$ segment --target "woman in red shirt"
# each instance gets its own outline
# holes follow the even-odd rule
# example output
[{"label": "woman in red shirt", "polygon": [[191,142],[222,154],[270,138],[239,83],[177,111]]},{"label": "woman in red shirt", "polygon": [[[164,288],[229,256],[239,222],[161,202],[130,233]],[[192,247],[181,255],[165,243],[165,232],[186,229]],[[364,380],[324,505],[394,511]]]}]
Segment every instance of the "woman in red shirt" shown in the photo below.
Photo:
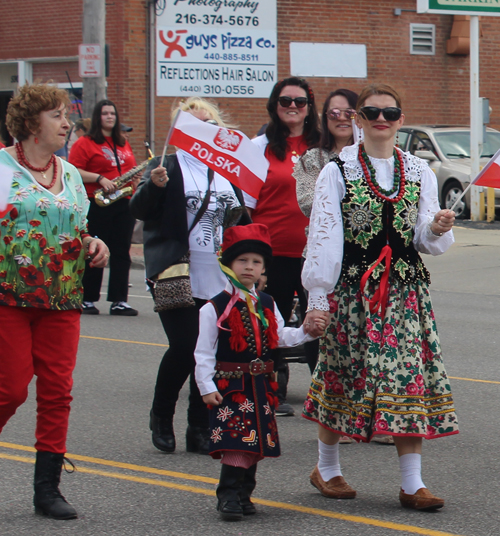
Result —
[{"label": "woman in red shirt", "polygon": [[[318,145],[320,137],[318,116],[313,92],[306,80],[293,77],[278,82],[274,87],[267,104],[267,108],[270,118],[265,134],[253,140],[263,151],[270,164],[267,177],[258,199],[245,196],[245,203],[251,211],[253,222],[267,225],[270,231],[273,253],[273,262],[267,270],[267,285],[266,292],[273,296],[280,311],[286,321],[291,317],[294,296],[297,292],[304,311],[307,304],[305,298],[301,281],[302,255],[306,242],[305,228],[308,224],[308,219],[299,208],[296,195],[296,182],[292,174],[295,164],[306,150]],[[293,408],[286,402],[286,389],[288,377],[287,363],[278,365],[278,377],[280,388],[278,392],[279,406],[275,414],[285,416],[294,414]],[[317,354],[317,342],[313,342],[314,347],[308,350]]]},{"label": "woman in red shirt", "polygon": [[[131,264],[130,249],[135,220],[129,211],[129,198],[123,198],[105,207],[100,207],[95,203],[94,194],[97,189],[103,188],[106,193],[115,192],[115,186],[112,180],[122,175],[137,165],[129,143],[121,133],[119,114],[115,105],[110,100],[102,100],[96,104],[92,116],[90,129],[87,135],[81,137],[73,144],[68,160],[80,170],[90,202],[88,221],[89,234],[100,237],[108,246],[110,251],[108,294],[107,299],[111,302],[110,315],[135,316],[139,313],[127,304],[129,273]],[[100,314],[94,303],[99,300],[103,274],[103,269],[91,268],[87,264],[83,280],[84,291],[83,314]]]}]

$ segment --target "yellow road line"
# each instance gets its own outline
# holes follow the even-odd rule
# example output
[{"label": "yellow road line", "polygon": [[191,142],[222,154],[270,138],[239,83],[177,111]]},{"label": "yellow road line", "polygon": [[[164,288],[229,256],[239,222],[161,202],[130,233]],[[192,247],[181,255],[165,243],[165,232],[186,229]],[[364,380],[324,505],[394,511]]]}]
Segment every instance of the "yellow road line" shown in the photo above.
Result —
[{"label": "yellow road line", "polygon": [[495,384],[500,384],[500,381],[483,380],[479,379],[464,378],[458,377],[449,376],[450,379],[467,381],[484,383]]},{"label": "yellow road line", "polygon": [[[427,536],[460,536],[456,534],[420,527],[350,515],[314,508],[262,499],[253,498],[254,503],[275,508],[336,519],[353,523],[399,531]],[[91,474],[128,481],[146,484],[211,496],[215,496],[215,490],[179,484],[118,473],[97,470],[84,467],[78,467],[78,471],[82,473]],[[34,458],[30,458],[0,453],[0,458],[27,463],[34,463]],[[7,446],[7,448],[14,448],[14,444],[0,443],[0,446]],[[20,450],[35,451],[30,447],[20,446]],[[117,467],[129,464],[117,464],[120,462],[107,462],[111,465],[116,464]],[[79,458],[92,460],[95,458],[89,458],[81,456]],[[68,455],[77,460],[77,455]],[[176,473],[178,476],[182,473]]]},{"label": "yellow road line", "polygon": [[[170,471],[132,464],[113,461],[74,454],[68,453],[66,455],[69,459],[118,468],[147,473],[177,478],[181,478],[185,480],[191,480],[211,484],[217,484],[218,480],[213,478]],[[35,453],[37,451],[32,447],[4,442],[0,442],[0,447],[1,447]]]},{"label": "yellow road line", "polygon": [[108,341],[115,342],[120,342],[134,344],[149,345],[154,346],[165,347],[169,347],[169,345],[167,344],[152,343],[139,341],[124,340],[108,338],[91,336],[80,335],[80,338]]},{"label": "yellow road line", "polygon": [[[452,533],[445,532],[408,525],[377,520],[356,516],[349,515],[313,508],[255,498],[254,503],[276,508],[313,515],[317,515],[365,525],[429,536],[460,536]],[[115,473],[79,467],[78,471],[84,473],[97,475],[112,478],[168,488],[211,496],[215,496],[215,491],[213,490],[179,484]],[[0,453],[0,458],[29,463],[34,463],[34,459],[18,456],[14,456]],[[74,455],[71,456],[76,459]]]}]

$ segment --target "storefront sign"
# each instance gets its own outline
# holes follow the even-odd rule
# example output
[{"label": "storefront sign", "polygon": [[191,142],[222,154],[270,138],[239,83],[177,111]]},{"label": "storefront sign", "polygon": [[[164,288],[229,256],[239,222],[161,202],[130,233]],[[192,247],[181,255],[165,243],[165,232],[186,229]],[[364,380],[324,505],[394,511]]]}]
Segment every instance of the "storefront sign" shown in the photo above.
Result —
[{"label": "storefront sign", "polygon": [[267,98],[277,80],[277,55],[276,0],[255,1],[245,0],[174,0],[168,2],[165,12],[157,18],[157,96],[181,96],[232,97]]},{"label": "storefront sign", "polygon": [[454,15],[481,15],[500,16],[500,0],[417,0],[417,13],[432,13]]}]

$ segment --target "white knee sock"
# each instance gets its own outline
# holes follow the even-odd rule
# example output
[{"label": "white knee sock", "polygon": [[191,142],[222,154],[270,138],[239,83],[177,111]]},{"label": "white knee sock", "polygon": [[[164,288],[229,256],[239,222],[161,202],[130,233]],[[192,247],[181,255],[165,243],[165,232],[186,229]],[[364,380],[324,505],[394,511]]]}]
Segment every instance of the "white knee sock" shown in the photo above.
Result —
[{"label": "white knee sock", "polygon": [[399,460],[402,480],[401,487],[404,492],[411,495],[415,494],[418,489],[426,487],[423,482],[421,476],[421,454],[415,453],[399,456]]},{"label": "white knee sock", "polygon": [[339,443],[332,445],[325,444],[318,438],[318,448],[319,452],[318,469],[323,480],[327,482],[331,479],[338,476],[342,476],[339,459]]}]

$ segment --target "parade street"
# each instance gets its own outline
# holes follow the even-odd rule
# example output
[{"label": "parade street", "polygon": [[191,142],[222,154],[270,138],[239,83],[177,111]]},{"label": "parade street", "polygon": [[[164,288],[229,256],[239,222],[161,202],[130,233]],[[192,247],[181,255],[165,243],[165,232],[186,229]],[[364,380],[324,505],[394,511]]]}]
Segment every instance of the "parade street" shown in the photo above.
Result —
[{"label": "parade street", "polygon": [[215,486],[221,469],[218,460],[185,451],[187,388],[182,391],[174,423],[177,440],[176,454],[163,454],[152,445],[148,423],[156,372],[167,343],[150,297],[145,289],[143,269],[131,269],[130,305],[139,310],[138,318],[109,316],[109,304],[102,295],[99,316],[83,316],[66,456],[78,467],[72,475],[63,472],[61,490],[80,515],[75,521],[57,521],[35,516],[32,508],[35,413],[34,382],[30,390],[30,398],[4,428],[0,444],[0,535],[5,536],[104,535],[108,536],[185,535],[331,535],[346,536],[429,535],[489,536],[498,534],[500,517],[497,500],[500,495],[499,463],[500,437],[496,420],[500,410],[500,314],[500,224],[458,224],[455,232],[456,244],[442,257],[423,256],[432,278],[431,292],[447,370],[451,379],[461,434],[433,441],[424,441],[423,480],[433,493],[445,499],[445,508],[431,514],[402,509],[398,499],[400,479],[395,446],[376,444],[352,444],[339,447],[343,474],[358,493],[356,500],[333,500],[322,497],[308,481],[317,459],[317,427],[299,416],[309,381],[306,364],[291,364],[288,402],[295,407],[296,417],[277,418],[283,454],[279,459],[260,462],[254,499],[259,513],[236,523],[221,522],[216,511]]}]

